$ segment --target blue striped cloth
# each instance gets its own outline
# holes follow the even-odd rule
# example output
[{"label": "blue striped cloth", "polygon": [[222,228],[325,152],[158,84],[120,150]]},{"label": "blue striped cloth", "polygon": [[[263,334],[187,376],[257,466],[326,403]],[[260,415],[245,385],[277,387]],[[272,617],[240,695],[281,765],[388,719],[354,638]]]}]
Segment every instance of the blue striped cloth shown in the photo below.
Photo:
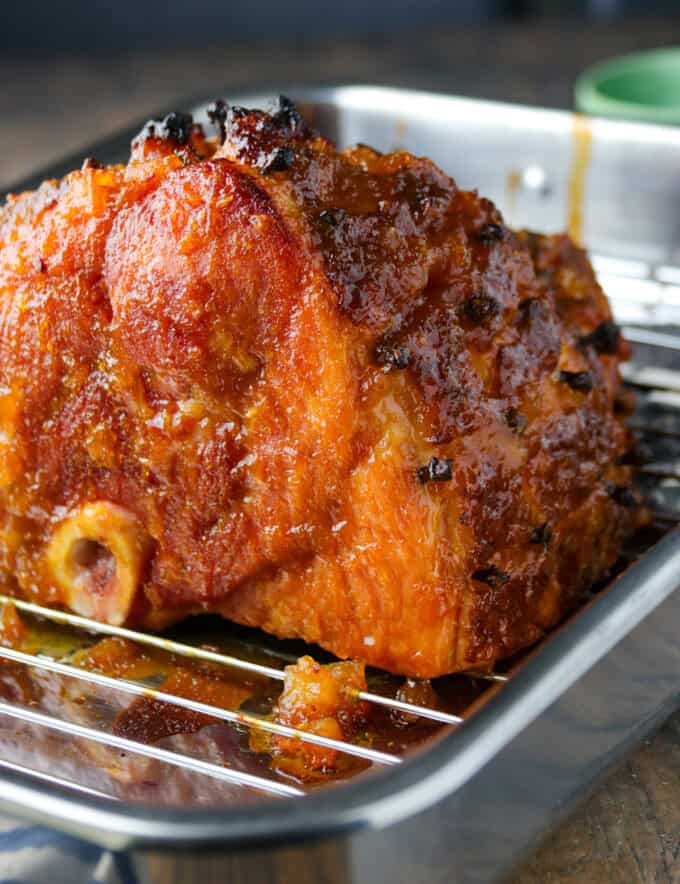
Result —
[{"label": "blue striped cloth", "polygon": [[128,854],[111,852],[73,837],[55,832],[45,828],[18,823],[0,817],[0,884],[141,884]]}]

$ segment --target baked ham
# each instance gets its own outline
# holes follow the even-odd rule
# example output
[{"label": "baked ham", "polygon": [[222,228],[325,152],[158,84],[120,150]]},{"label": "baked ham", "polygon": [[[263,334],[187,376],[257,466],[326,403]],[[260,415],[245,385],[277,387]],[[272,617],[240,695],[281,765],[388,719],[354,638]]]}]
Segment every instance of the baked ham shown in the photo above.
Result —
[{"label": "baked ham", "polygon": [[628,354],[585,254],[566,237],[513,233],[491,202],[458,186],[430,161],[404,152],[381,154],[363,145],[341,151],[307,126],[293,105],[283,98],[271,113],[215,103],[210,112],[217,134],[210,138],[183,113],[149,124],[133,143],[129,164],[103,167],[92,159],[64,179],[9,199],[0,211],[0,567],[8,592],[110,622],[157,629],[195,612],[210,612],[409,676],[429,677],[472,667],[486,667],[539,639],[612,566],[633,517],[630,468],[619,464],[630,442],[617,405],[620,360]]}]

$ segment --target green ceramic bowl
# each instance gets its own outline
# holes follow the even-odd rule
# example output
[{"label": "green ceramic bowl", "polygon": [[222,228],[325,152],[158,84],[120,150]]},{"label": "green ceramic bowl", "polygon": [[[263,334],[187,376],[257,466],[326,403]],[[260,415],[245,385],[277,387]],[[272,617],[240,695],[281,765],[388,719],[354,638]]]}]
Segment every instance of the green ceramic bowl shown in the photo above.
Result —
[{"label": "green ceramic bowl", "polygon": [[590,115],[619,118],[665,124],[680,125],[680,48],[669,48],[622,56],[590,67],[577,79],[574,92],[576,110]]}]

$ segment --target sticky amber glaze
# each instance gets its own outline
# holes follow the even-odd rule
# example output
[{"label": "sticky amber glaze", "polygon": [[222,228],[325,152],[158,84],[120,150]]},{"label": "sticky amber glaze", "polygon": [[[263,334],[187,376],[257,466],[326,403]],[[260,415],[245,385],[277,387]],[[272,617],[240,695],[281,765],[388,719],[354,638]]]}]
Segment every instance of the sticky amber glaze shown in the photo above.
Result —
[{"label": "sticky amber glaze", "polygon": [[[566,238],[513,234],[490,201],[463,190],[429,161],[402,152],[383,156],[363,146],[339,152],[285,103],[273,114],[237,109],[215,114],[223,138],[212,142],[180,118],[149,128],[135,141],[129,165],[101,168],[91,162],[62,180],[10,199],[0,214],[0,568],[20,593],[49,604],[66,603],[45,556],[58,525],[88,502],[103,501],[125,509],[140,526],[146,558],[127,621],[155,629],[190,613],[209,610],[284,637],[298,637],[395,672],[425,677],[488,664],[538,639],[613,562],[629,523],[629,468],[616,465],[629,440],[614,406],[619,386],[618,364],[628,351],[615,335],[592,334],[612,317],[586,257]],[[110,598],[98,616],[112,616]]]},{"label": "sticky amber glaze", "polygon": [[585,186],[587,174],[589,170],[592,148],[592,135],[589,118],[576,113],[573,117],[573,130],[572,143],[573,157],[567,191],[567,211],[568,215],[567,228],[570,237],[577,243],[582,243],[583,215],[585,196]]},{"label": "sticky amber glaze", "polygon": [[[80,668],[127,680],[156,683],[162,692],[228,710],[236,710],[259,689],[256,683],[243,677],[241,673],[231,673],[223,668],[181,660],[171,654],[141,648],[130,641],[119,638],[106,638],[75,654],[70,663]],[[120,710],[112,723],[112,733],[144,743],[153,743],[174,735],[195,733],[207,725],[217,723],[215,718],[161,701],[150,695],[134,700]]]},{"label": "sticky amber glaze", "polygon": [[4,645],[11,648],[19,647],[25,639],[26,635],[26,629],[16,609],[13,605],[5,605],[0,612],[0,644]]}]

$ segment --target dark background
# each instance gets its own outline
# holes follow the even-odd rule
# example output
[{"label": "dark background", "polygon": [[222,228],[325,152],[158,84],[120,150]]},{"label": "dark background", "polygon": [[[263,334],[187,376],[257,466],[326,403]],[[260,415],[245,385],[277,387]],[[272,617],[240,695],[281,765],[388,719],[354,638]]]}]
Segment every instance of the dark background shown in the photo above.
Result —
[{"label": "dark background", "polygon": [[235,44],[254,41],[260,43],[294,40],[304,42],[315,39],[397,34],[407,30],[552,15],[614,20],[619,16],[632,13],[658,13],[676,11],[679,3],[668,0],[489,0],[314,0],[258,0],[254,2],[231,2],[227,0],[120,0],[105,2],[94,0],[1,0],[0,48],[69,51],[140,49]]}]

